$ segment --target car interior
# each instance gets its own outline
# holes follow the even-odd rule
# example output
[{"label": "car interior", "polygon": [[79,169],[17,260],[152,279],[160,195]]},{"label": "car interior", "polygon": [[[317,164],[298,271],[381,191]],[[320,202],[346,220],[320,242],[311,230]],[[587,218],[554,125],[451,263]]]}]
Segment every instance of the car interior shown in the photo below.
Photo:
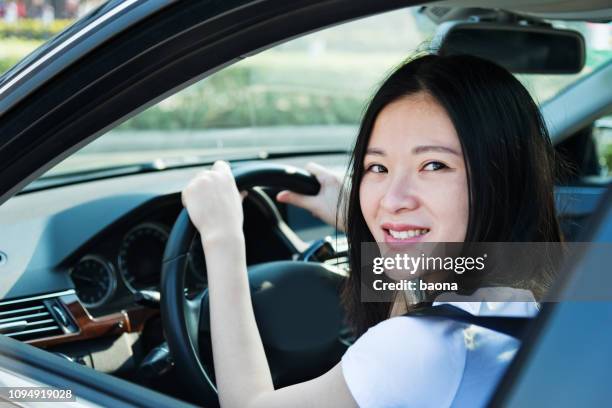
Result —
[{"label": "car interior", "polygon": [[[180,193],[191,178],[219,158],[229,160],[236,171],[247,169],[244,185],[250,191],[244,202],[244,229],[248,266],[253,268],[254,288],[266,277],[257,277],[257,264],[275,261],[315,261],[333,270],[340,282],[348,270],[345,235],[303,210],[276,202],[275,194],[288,187],[305,190],[313,187],[312,177],[300,170],[309,162],[316,162],[344,176],[362,108],[376,85],[394,66],[413,53],[434,46],[442,53],[479,53],[511,68],[539,102],[559,159],[559,177],[555,189],[559,218],[566,241],[578,242],[612,180],[612,96],[609,91],[612,75],[611,45],[596,45],[592,16],[540,12],[518,13],[508,10],[440,6],[414,6],[344,23],[259,50],[135,112],[25,186],[21,191],[0,206],[0,334],[47,351],[69,361],[188,402],[199,403],[203,401],[179,370],[169,328],[160,313],[169,283],[162,283],[165,252],[183,208]],[[260,324],[283,327],[264,341],[277,387],[315,378],[333,366],[355,339],[344,324],[337,296],[317,300],[334,311],[328,319],[303,314],[289,306],[283,315],[277,303],[266,308]],[[206,302],[206,267],[203,249],[192,233],[184,239],[184,282],[175,288],[186,302]],[[200,364],[210,391],[214,395],[214,373],[209,333],[195,338]],[[291,347],[307,336],[325,344],[318,349]],[[548,47],[551,54],[563,58],[540,58],[535,47]],[[205,306],[197,317],[197,325],[207,327]],[[503,50],[525,54],[525,59],[512,59]],[[302,291],[299,301],[318,303]],[[276,295],[275,302],[291,302],[286,296]],[[368,36],[379,29],[383,34],[371,40]],[[499,33],[495,45],[490,39],[493,31]],[[310,358],[314,351],[322,352],[322,358]],[[331,51],[339,49],[344,53],[335,58]],[[383,35],[389,42],[377,43]]]}]

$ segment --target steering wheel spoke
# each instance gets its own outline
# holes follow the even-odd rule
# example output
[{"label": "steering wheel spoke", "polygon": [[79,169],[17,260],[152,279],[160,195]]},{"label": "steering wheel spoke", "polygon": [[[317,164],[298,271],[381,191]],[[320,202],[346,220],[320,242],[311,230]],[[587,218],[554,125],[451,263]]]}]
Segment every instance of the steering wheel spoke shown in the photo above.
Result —
[{"label": "steering wheel spoke", "polygon": [[201,325],[203,304],[207,297],[207,289],[206,291],[201,292],[192,299],[185,297],[184,302],[185,320],[189,336],[192,340],[193,346],[199,355],[199,337],[201,329]]}]

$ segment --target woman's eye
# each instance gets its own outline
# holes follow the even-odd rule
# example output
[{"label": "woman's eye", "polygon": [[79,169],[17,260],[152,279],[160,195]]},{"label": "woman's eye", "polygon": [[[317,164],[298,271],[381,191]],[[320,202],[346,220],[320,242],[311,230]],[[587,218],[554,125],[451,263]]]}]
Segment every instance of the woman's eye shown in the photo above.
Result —
[{"label": "woman's eye", "polygon": [[428,171],[435,171],[440,170],[449,167],[444,164],[440,162],[434,161],[426,164],[423,168],[423,170]]},{"label": "woman's eye", "polygon": [[366,172],[379,173],[383,173],[387,171],[387,169],[383,166],[379,164],[374,164],[366,167]]}]

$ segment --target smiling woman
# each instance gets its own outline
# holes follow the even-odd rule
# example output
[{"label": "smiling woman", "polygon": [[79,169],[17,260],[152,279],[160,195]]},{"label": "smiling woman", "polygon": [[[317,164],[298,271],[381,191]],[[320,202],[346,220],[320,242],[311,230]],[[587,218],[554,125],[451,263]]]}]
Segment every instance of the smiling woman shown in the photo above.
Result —
[{"label": "smiling woman", "polygon": [[[420,296],[397,296],[393,302],[366,303],[362,301],[362,266],[372,264],[362,256],[362,243],[469,242],[562,242],[553,199],[553,148],[537,107],[524,87],[508,71],[486,60],[466,55],[449,56],[423,55],[401,65],[383,82],[364,114],[351,159],[349,196],[343,218],[349,245],[350,273],[343,292],[347,316],[359,338],[345,353],[340,364],[318,378],[275,391],[255,320],[245,265],[240,196],[228,164],[220,161],[193,179],[181,195],[190,218],[201,234],[208,272],[213,353],[220,400],[223,406],[383,406],[483,406],[507,366],[492,356],[512,354],[518,346],[517,340],[501,333],[491,332],[474,348],[464,342],[465,326],[452,321],[419,319],[415,317],[389,318],[414,309],[416,305],[449,303],[426,297],[457,289],[457,283],[429,281],[430,277],[421,277]],[[458,303],[456,307],[471,315],[510,314],[531,318],[538,310],[532,294],[527,301],[504,303],[489,311],[486,302]],[[478,299],[487,290],[503,286],[483,274],[476,284],[459,274],[455,279]],[[548,285],[548,265],[527,277],[529,290],[538,294]],[[329,208],[329,194],[322,190],[305,208]],[[526,280],[519,270],[505,289],[515,290]],[[300,204],[299,195],[282,193],[281,200]],[[401,280],[392,270],[384,270],[390,279]],[[323,185],[327,174],[320,170],[318,175]],[[532,205],[532,197],[538,197],[538,205]]]},{"label": "smiling woman", "polygon": [[[512,242],[549,241],[558,242],[562,240],[554,206],[553,185],[557,164],[553,160],[555,154],[537,106],[519,81],[499,66],[471,56],[444,57],[424,56],[402,66],[391,75],[374,97],[364,116],[351,161],[351,185],[361,187],[351,189],[347,200],[347,230],[353,271],[360,267],[362,242],[416,241],[437,242]],[[361,302],[360,274],[351,274],[345,293],[345,300],[357,331],[361,333],[389,315],[388,304],[367,305]],[[532,290],[540,294],[549,282],[548,271],[542,271],[543,275],[530,277]],[[426,234],[404,239],[394,237],[392,231],[407,228],[426,230]],[[538,197],[538,205],[532,205],[532,197]]]},{"label": "smiling woman", "polygon": [[[415,242],[425,240],[432,242],[462,242],[465,238],[468,215],[467,174],[462,147],[452,122],[441,105],[428,92],[415,92],[388,104],[378,115],[374,124],[364,159],[363,167],[364,171],[359,198],[366,223],[376,242]],[[429,214],[411,218],[409,223],[398,221],[401,217],[387,215],[412,210],[424,204],[429,208]],[[426,197],[426,202],[419,202],[422,196]],[[402,231],[409,235],[404,238]]]}]

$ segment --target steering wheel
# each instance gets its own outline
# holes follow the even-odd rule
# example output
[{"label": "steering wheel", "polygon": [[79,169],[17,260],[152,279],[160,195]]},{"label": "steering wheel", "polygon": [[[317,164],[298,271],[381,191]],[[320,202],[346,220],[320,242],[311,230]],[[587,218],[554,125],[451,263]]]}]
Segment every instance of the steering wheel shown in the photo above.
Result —
[{"label": "steering wheel", "polygon": [[[343,313],[340,306],[339,289],[344,277],[339,271],[317,262],[289,261],[276,261],[258,264],[247,268],[255,316],[275,385],[286,385],[312,378],[323,373],[338,361],[346,347],[338,340],[343,324]],[[161,315],[166,338],[178,375],[196,400],[208,406],[218,406],[218,397],[215,384],[211,353],[208,295],[207,289],[191,299],[185,296],[185,277],[187,273],[190,245],[198,233],[189,218],[187,211],[183,209],[179,215],[169,236],[164,254],[161,279]],[[285,188],[304,194],[316,194],[321,187],[315,177],[304,171],[293,167],[267,164],[243,166],[232,169],[239,191],[258,186]]]}]

